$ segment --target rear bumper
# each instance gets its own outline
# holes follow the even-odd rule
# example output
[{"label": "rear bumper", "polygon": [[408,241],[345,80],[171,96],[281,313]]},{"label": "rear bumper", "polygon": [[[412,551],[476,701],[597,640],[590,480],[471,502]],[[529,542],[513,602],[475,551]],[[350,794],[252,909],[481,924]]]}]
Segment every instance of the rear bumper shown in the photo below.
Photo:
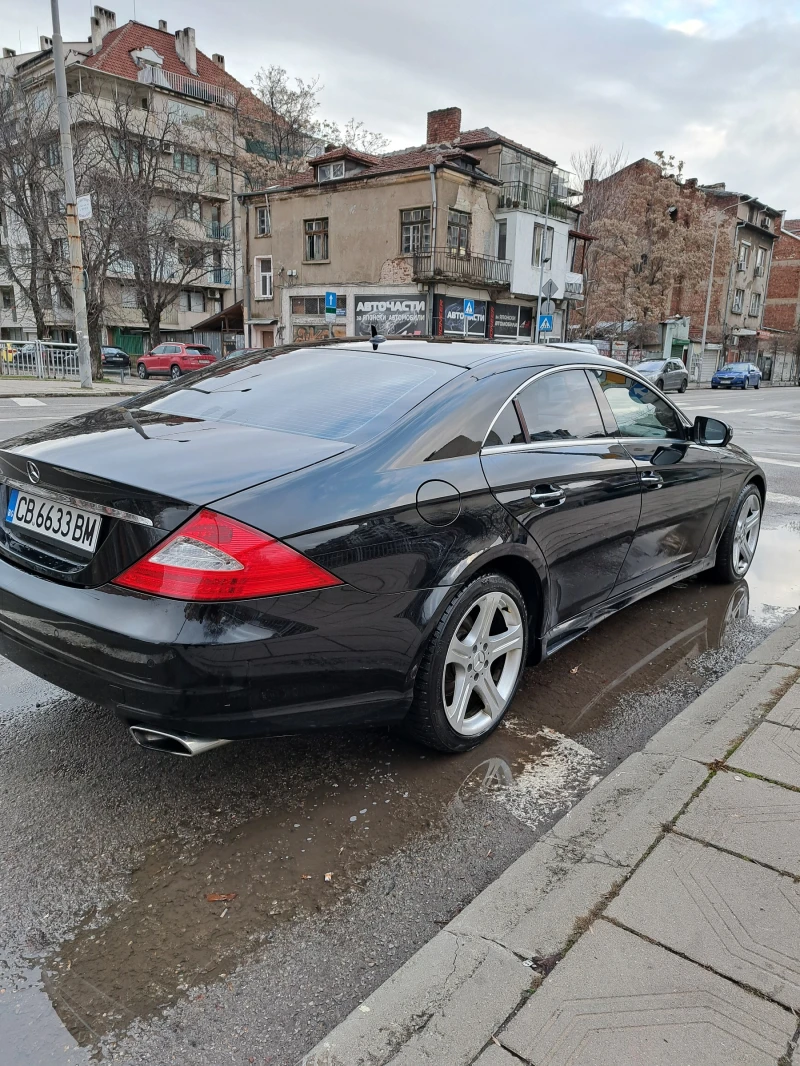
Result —
[{"label": "rear bumper", "polygon": [[424,616],[421,593],[375,597],[344,586],[307,593],[221,605],[191,604],[135,594],[112,586],[80,590],[46,581],[0,560],[0,653],[29,671],[77,695],[113,709],[128,721],[204,736],[235,738],[345,725],[382,723],[401,718],[410,706],[414,669],[424,638],[423,626],[413,620]]}]

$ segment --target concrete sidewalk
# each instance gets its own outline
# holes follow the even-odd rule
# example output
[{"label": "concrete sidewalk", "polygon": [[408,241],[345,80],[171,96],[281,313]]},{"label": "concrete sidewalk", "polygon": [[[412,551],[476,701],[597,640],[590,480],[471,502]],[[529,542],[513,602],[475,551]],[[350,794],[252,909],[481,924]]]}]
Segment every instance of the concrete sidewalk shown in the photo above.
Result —
[{"label": "concrete sidewalk", "polygon": [[618,768],[303,1059],[305,1066],[520,1066],[791,1066],[800,1029],[800,617],[798,613]]},{"label": "concrete sidewalk", "polygon": [[85,398],[96,396],[116,396],[133,395],[151,388],[157,384],[164,383],[167,379],[141,381],[137,378],[126,377],[124,384],[120,382],[118,374],[115,378],[110,376],[99,382],[93,382],[93,389],[82,389],[77,379],[42,379],[27,377],[18,377],[4,376],[0,377],[0,398],[19,398],[28,396],[43,397],[79,396]]}]

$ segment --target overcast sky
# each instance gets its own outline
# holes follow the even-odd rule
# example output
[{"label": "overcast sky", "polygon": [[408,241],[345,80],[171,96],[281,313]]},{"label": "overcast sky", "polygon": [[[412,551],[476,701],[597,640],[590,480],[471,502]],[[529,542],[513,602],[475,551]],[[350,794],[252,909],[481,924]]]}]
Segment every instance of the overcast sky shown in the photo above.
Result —
[{"label": "overcast sky", "polygon": [[[457,4],[415,0],[393,3],[358,0],[274,4],[263,0],[135,0],[106,0],[122,23],[134,17],[153,26],[164,17],[171,31],[190,24],[196,28],[198,48],[225,54],[228,70],[248,85],[258,67],[279,64],[305,78],[319,75],[323,85],[321,116],[343,123],[352,116],[388,136],[395,148],[424,142],[427,110],[459,104],[465,129],[487,125],[569,166],[571,153],[597,141],[610,149],[622,145],[631,161],[660,148],[685,160],[685,173],[706,182],[719,181],[800,217],[800,0],[547,0],[461,1]],[[0,0],[0,45],[29,51],[51,29],[49,0]],[[61,0],[63,36],[79,39],[89,35],[90,0]]]}]

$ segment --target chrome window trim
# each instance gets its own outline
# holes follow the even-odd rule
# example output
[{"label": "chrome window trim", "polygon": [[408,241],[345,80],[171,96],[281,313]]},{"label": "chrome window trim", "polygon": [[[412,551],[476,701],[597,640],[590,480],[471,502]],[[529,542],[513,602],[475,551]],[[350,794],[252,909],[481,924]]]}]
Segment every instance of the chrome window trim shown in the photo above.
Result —
[{"label": "chrome window trim", "polygon": [[30,495],[42,497],[55,502],[93,513],[116,518],[140,525],[153,527],[153,522],[147,517],[130,513],[110,506],[89,502],[76,497],[41,488],[37,485],[32,488],[30,484],[11,478],[5,477],[1,480],[9,486],[25,492]]},{"label": "chrome window trim", "polygon": [[[619,367],[593,363],[572,363],[567,365],[551,366],[536,372],[514,391],[506,400],[498,411],[485,435],[480,451],[498,451],[502,449],[530,448],[535,444],[587,443],[578,439],[559,442],[533,442],[520,445],[486,445],[485,442],[506,407],[513,402],[522,391],[535,381],[546,376],[571,370],[598,371],[596,370],[624,373],[649,389],[657,392],[654,383],[623,363]],[[687,429],[691,427],[691,423],[680,409],[663,393],[658,394],[677,415],[679,422]],[[616,434],[609,434],[603,437],[587,439],[596,442],[614,438]],[[623,438],[631,440],[635,439],[648,440],[657,438]]]},{"label": "chrome window trim", "polygon": [[557,440],[539,441],[527,443],[503,445],[489,445],[482,449],[482,453],[491,454],[520,451],[543,451],[576,446],[607,446],[611,441],[616,442],[616,438],[605,435],[600,437],[588,438],[565,438]]}]

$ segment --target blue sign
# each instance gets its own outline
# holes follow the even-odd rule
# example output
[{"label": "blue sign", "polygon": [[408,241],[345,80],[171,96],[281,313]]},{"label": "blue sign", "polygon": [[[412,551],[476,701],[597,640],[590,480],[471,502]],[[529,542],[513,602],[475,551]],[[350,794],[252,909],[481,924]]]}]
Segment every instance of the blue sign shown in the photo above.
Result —
[{"label": "blue sign", "polygon": [[475,303],[474,299],[467,299],[465,298],[463,302],[463,312],[464,318],[474,318],[475,314]]},{"label": "blue sign", "polygon": [[539,333],[548,332],[552,332],[553,328],[553,315],[539,315]]},{"label": "blue sign", "polygon": [[337,294],[328,290],[325,294],[325,311],[326,315],[336,315],[337,307]]}]

